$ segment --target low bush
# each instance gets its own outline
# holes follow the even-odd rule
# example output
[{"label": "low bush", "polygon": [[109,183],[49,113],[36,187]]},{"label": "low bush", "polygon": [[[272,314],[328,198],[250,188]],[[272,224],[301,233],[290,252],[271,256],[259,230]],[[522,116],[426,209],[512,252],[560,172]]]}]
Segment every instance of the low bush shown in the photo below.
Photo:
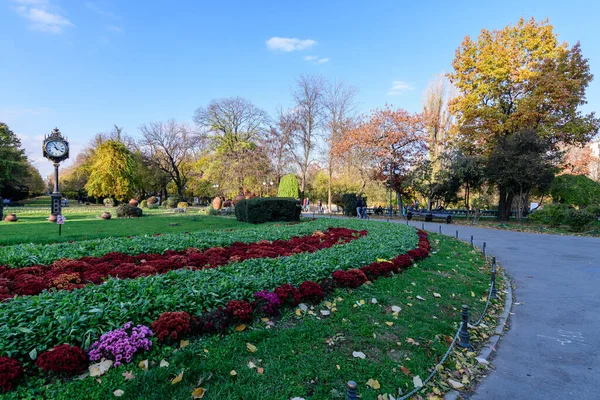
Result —
[{"label": "low bush", "polygon": [[149,205],[158,204],[158,198],[154,196],[152,196],[147,199],[147,204]]},{"label": "low bush", "polygon": [[[584,210],[591,214],[595,216],[596,218],[600,218],[600,205],[593,205],[586,207]],[[598,199],[599,200],[600,202],[600,199]]]},{"label": "low bush", "polygon": [[140,208],[147,208],[148,206],[147,200],[142,200],[140,204]]},{"label": "low bush", "polygon": [[160,208],[160,205],[156,203],[152,203],[154,204],[148,204],[148,209],[156,209]]},{"label": "low bush", "polygon": [[188,203],[186,202],[180,202],[177,204],[177,208],[181,208],[186,209],[188,208]]},{"label": "low bush", "polygon": [[182,200],[183,200],[181,196],[175,195],[176,196],[171,196],[167,198],[167,199],[163,204],[164,207],[169,208],[177,208],[178,203],[182,202]]},{"label": "low bush", "polygon": [[121,204],[117,209],[116,213],[118,218],[137,218],[142,217],[143,211],[141,208],[137,207],[130,206],[129,204]]},{"label": "low bush", "polygon": [[70,375],[81,375],[88,366],[88,356],[82,349],[77,346],[71,346],[68,344],[64,344],[55,347],[49,351],[40,354],[36,361],[36,365],[40,367],[43,371],[48,372],[62,373]]},{"label": "low bush", "polygon": [[577,232],[582,232],[591,227],[591,226],[597,219],[597,217],[586,210],[581,210],[571,209],[567,214],[565,221],[572,231]]},{"label": "low bush", "polygon": [[190,332],[190,315],[185,312],[163,312],[157,320],[152,323],[151,327],[159,342],[180,340],[186,334]]},{"label": "low bush", "polygon": [[111,198],[104,198],[103,201],[104,206],[109,207],[114,207],[115,205],[115,200]]},{"label": "low bush", "polygon": [[564,223],[568,212],[568,206],[563,204],[548,204],[534,211],[529,215],[529,219],[535,222],[549,225],[553,227],[557,227]]},{"label": "low bush", "polygon": [[254,198],[240,201],[235,205],[235,214],[238,221],[253,223],[261,223],[273,221],[299,221],[301,212],[301,208],[295,199],[289,198]]}]

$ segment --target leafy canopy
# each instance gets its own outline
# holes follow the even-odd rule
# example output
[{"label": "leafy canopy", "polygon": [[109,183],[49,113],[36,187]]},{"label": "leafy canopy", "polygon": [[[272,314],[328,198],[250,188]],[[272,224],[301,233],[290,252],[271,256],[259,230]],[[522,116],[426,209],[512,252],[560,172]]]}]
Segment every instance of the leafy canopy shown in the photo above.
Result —
[{"label": "leafy canopy", "polygon": [[298,199],[300,196],[300,192],[299,183],[297,178],[295,174],[287,174],[282,177],[279,186],[278,197],[285,197]]}]

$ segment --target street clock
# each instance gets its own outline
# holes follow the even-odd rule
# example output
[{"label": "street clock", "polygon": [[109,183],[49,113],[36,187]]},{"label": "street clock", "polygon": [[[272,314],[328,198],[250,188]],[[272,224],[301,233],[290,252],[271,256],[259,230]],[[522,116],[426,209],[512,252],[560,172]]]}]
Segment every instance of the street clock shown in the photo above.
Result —
[{"label": "street clock", "polygon": [[54,162],[54,163],[58,163],[64,160],[69,158],[69,144],[67,140],[63,138],[58,128],[55,128],[50,135],[45,138],[43,144],[43,156],[48,159]]}]

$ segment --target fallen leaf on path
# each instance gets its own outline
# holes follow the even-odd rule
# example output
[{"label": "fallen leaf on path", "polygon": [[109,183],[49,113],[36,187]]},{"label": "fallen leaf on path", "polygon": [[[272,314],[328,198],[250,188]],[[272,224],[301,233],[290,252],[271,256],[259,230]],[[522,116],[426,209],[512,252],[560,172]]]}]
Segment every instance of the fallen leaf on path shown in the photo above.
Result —
[{"label": "fallen leaf on path", "polygon": [[463,384],[454,380],[450,379],[448,379],[448,382],[453,389],[458,390],[463,388],[464,386]]}]

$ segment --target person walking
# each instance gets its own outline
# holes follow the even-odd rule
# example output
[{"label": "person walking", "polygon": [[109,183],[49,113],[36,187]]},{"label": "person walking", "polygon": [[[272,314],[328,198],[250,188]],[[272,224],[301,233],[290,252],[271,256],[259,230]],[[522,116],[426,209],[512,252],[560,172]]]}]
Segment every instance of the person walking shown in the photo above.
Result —
[{"label": "person walking", "polygon": [[322,202],[319,198],[318,203],[318,210],[321,215],[323,212]]},{"label": "person walking", "polygon": [[356,206],[357,218],[360,219],[362,218],[362,212],[363,202],[362,197],[359,196],[357,200]]},{"label": "person walking", "polygon": [[362,206],[362,218],[364,219],[368,219],[367,210],[367,204],[366,200],[363,199]]}]

